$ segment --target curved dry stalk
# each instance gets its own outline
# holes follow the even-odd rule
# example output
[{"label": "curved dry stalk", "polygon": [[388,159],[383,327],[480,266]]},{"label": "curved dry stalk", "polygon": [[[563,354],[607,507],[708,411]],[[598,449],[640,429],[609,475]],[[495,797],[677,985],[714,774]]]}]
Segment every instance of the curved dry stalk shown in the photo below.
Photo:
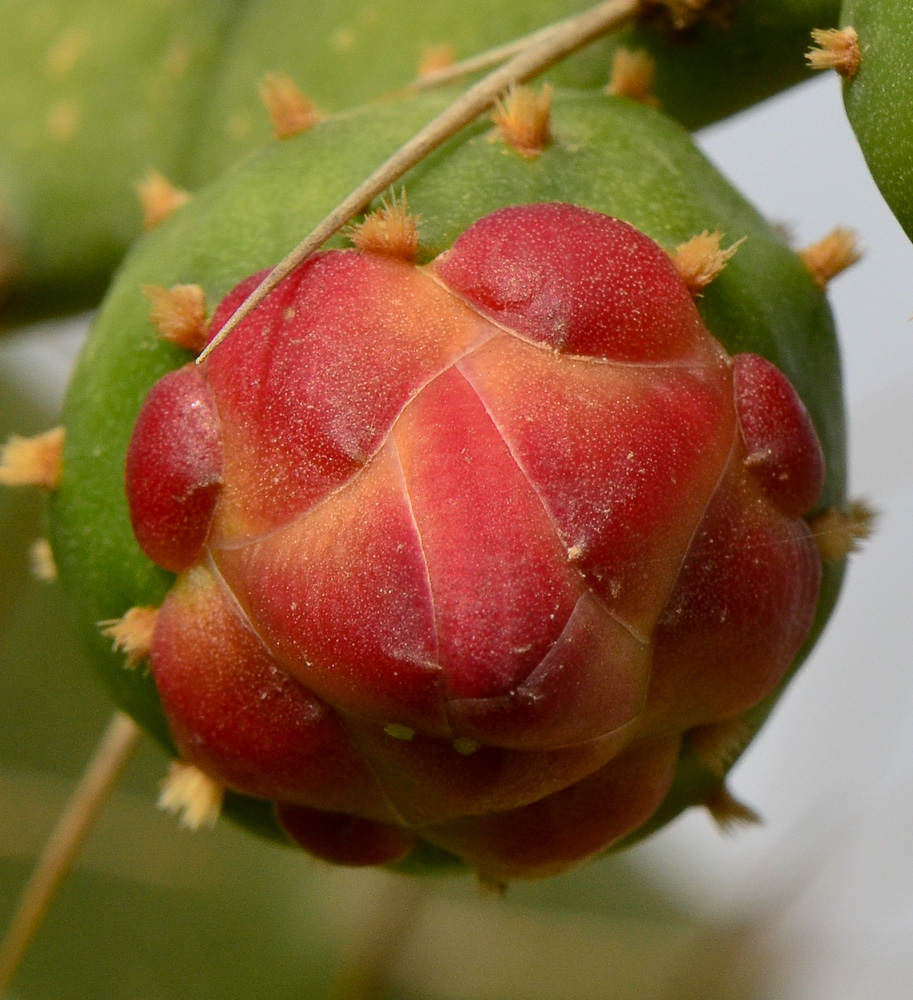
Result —
[{"label": "curved dry stalk", "polygon": [[48,840],[21,897],[17,910],[0,949],[0,998],[4,995],[86,836],[92,828],[140,741],[142,731],[130,717],[118,711],[114,715]]},{"label": "curved dry stalk", "polygon": [[509,42],[477,54],[417,78],[394,92],[390,96],[406,96],[459,81],[470,75],[494,68],[538,41],[552,30],[553,24],[519,37]]},{"label": "curved dry stalk", "polygon": [[606,0],[582,13],[558,22],[539,32],[511,59],[470,88],[395,153],[345,199],[296,247],[276,265],[229,319],[197,359],[200,364],[232,331],[284,278],[346,223],[404,174],[494,104],[497,99],[513,85],[529,80],[573,52],[635,18],[644,8],[644,0]]},{"label": "curved dry stalk", "polygon": [[377,994],[417,921],[427,900],[428,888],[425,879],[390,874],[388,884],[380,887],[363,926],[343,957],[341,968],[327,995],[327,1000],[368,1000]]}]

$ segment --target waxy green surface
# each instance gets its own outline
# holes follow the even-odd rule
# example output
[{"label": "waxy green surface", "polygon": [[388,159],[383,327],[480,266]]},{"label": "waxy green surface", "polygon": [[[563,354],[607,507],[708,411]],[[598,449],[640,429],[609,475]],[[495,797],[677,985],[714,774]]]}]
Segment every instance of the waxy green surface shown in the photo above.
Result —
[{"label": "waxy green surface", "polygon": [[[390,102],[344,114],[295,139],[272,143],[235,168],[136,245],[119,272],[77,366],[64,411],[67,434],[62,485],[51,500],[52,540],[62,579],[71,592],[101,676],[117,701],[167,747],[169,739],[151,678],[143,667],[130,672],[94,627],[97,621],[119,617],[132,605],[160,603],[173,578],[147,561],[132,538],[123,491],[123,460],[134,420],[147,390],[164,373],[188,361],[187,353],[156,338],[141,285],[191,282],[203,285],[211,309],[239,279],[278,260],[372,167],[445,103],[446,95],[427,95],[401,103]],[[821,507],[845,501],[844,436],[839,364],[829,308],[798,258],[699,153],[684,130],[661,115],[621,98],[558,92],[553,107],[553,143],[537,161],[527,161],[507,147],[484,120],[449,143],[404,179],[411,209],[420,215],[423,253],[429,258],[446,248],[471,222],[506,204],[563,199],[624,218],[669,248],[704,230],[722,229],[728,243],[746,235],[746,243],[698,303],[706,323],[732,354],[746,349],[765,355],[785,371],[807,404],[821,437],[829,470]],[[686,754],[680,777],[659,817],[675,815],[714,782]],[[250,825],[274,832],[268,805],[238,798],[229,809]],[[822,628],[836,598],[843,567],[827,567],[814,635]],[[770,709],[772,698],[754,712],[758,725]]]},{"label": "waxy green surface", "polygon": [[846,111],[875,182],[908,236],[913,237],[913,66],[910,59],[913,46],[913,5],[905,0],[845,0],[841,12],[841,27],[854,27],[859,37],[861,61],[858,73],[844,83],[843,92]]},{"label": "waxy green surface", "polygon": [[[0,257],[9,252],[18,267],[0,289],[0,327],[38,315],[93,306],[130,241],[141,233],[141,215],[133,187],[151,166],[180,186],[195,188],[211,181],[240,156],[271,138],[271,128],[257,95],[257,85],[268,71],[289,73],[328,113],[353,106],[412,80],[425,45],[449,44],[461,59],[586,8],[581,0],[370,0],[348,5],[337,0],[271,0],[255,3],[238,0],[49,0],[38,5],[0,0]],[[836,24],[838,0],[743,0],[735,5],[730,28],[708,23],[677,37],[644,27],[597,43],[552,71],[549,78],[565,86],[597,89],[606,85],[614,46],[645,47],[659,59],[656,90],[667,112],[692,128],[726,116],[808,76],[802,57],[811,27]]]}]

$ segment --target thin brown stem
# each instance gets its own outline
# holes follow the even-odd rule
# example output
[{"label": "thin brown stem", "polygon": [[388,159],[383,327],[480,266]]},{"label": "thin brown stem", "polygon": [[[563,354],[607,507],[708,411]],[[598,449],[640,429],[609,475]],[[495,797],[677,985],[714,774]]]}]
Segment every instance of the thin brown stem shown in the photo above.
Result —
[{"label": "thin brown stem", "polygon": [[504,44],[490,49],[419,77],[394,92],[389,96],[405,96],[459,81],[470,75],[494,68],[538,41],[552,30],[553,25],[549,25]]},{"label": "thin brown stem", "polygon": [[0,998],[4,995],[72,864],[86,836],[92,828],[140,741],[141,731],[131,718],[116,711],[46,844],[21,897],[19,905],[0,949]]},{"label": "thin brown stem", "polygon": [[608,0],[580,14],[559,22],[537,34],[536,39],[507,62],[475,84],[406,143],[338,205],[321,223],[270,272],[233,314],[197,359],[200,364],[262,300],[293,270],[390,185],[490,107],[512,85],[529,80],[573,52],[633,19],[642,10],[643,0]]},{"label": "thin brown stem", "polygon": [[427,882],[423,879],[404,876],[390,875],[388,883],[380,888],[363,926],[343,957],[341,968],[327,995],[327,1000],[369,1000],[378,993],[420,916],[427,897]]}]

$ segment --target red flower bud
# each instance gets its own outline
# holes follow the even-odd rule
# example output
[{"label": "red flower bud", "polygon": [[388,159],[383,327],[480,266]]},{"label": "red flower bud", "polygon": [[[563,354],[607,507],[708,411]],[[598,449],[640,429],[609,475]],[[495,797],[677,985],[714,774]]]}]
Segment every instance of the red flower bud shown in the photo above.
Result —
[{"label": "red flower bud", "polygon": [[[200,367],[188,366],[155,387],[139,419],[128,459],[127,489],[137,537],[151,559],[184,573],[161,609],[153,638],[152,669],[181,754],[233,789],[280,802],[279,816],[294,839],[324,858],[363,865],[398,860],[421,838],[442,846],[496,880],[554,873],[601,851],[648,819],[669,789],[683,732],[741,715],[779,683],[811,626],[820,582],[820,558],[803,519],[820,492],[824,463],[811,423],[788,381],[764,359],[745,354],[731,360],[706,328],[666,252],[627,223],[566,204],[509,208],[482,219],[428,267],[352,250],[314,255],[286,279]],[[213,336],[256,281],[256,276],[227,297],[213,319]]]}]

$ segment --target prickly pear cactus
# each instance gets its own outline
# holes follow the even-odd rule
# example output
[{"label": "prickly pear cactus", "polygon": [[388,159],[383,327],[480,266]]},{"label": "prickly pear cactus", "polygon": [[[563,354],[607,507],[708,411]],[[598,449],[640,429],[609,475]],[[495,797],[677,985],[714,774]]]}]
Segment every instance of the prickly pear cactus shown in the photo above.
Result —
[{"label": "prickly pear cactus", "polygon": [[843,91],[846,111],[874,179],[898,220],[913,239],[913,77],[910,71],[909,54],[913,38],[913,6],[888,0],[845,0],[841,8],[840,31],[832,34],[823,54],[831,56],[831,63],[844,77]]},{"label": "prickly pear cactus", "polygon": [[[331,0],[247,4],[225,0],[188,0],[179,4],[61,0],[36,6],[2,0],[0,14],[0,327],[36,315],[94,306],[119,258],[145,224],[133,188],[156,194],[169,182],[178,194],[209,182],[237,159],[270,138],[271,127],[257,96],[275,86],[285,96],[297,84],[319,113],[334,112],[408,83],[418,73],[504,43],[581,9],[573,0],[511,0],[494,5],[478,0],[374,0],[357,8]],[[619,49],[651,58],[635,60],[642,87],[690,128],[713,121],[802,79],[808,73],[800,57],[812,27],[836,23],[838,0],[754,0],[738,3],[712,3],[709,23],[690,24],[685,16],[658,16],[660,4],[648,5],[649,21],[589,48],[552,71],[556,83],[598,90],[633,72],[629,58],[612,67]],[[686,14],[692,4],[671,5]]]},{"label": "prickly pear cactus", "polygon": [[[198,367],[191,354],[224,323],[252,282],[371,168],[443,105],[439,95],[361,108],[265,149],[198,196],[137,245],[120,272],[78,365],[67,401],[61,474],[51,505],[53,551],[115,699],[189,766],[215,802],[246,824],[341,863],[422,866],[463,863],[494,882],[554,873],[644,833],[700,801],[725,818],[740,814],[722,779],[827,620],[839,586],[842,562],[824,564],[812,536],[819,517],[837,518],[845,501],[840,373],[829,312],[809,254],[800,258],[719,176],[672,121],[623,97],[561,92],[530,130],[516,106],[461,133],[404,178],[412,219],[389,208],[353,231],[355,246],[312,257]],[[729,261],[710,231],[746,241]],[[129,652],[130,667],[95,627],[100,620]],[[190,809],[201,808],[187,796],[180,770],[171,790]]]}]

